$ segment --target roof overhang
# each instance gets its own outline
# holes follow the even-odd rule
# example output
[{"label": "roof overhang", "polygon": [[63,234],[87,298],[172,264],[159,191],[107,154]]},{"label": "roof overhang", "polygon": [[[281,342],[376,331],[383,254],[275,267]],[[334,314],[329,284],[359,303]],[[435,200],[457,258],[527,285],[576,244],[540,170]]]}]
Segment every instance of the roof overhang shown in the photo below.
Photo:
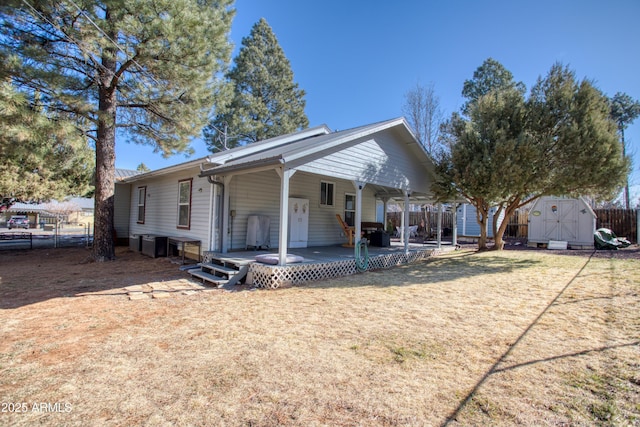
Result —
[{"label": "roof overhang", "polygon": [[131,176],[115,182],[115,184],[127,184],[133,182],[151,178],[189,169],[200,165],[207,161],[207,157],[202,158],[179,164],[152,171]]},{"label": "roof overhang", "polygon": [[239,173],[257,172],[263,170],[273,169],[284,164],[283,156],[277,156],[263,159],[261,159],[249,162],[235,163],[207,168],[202,168],[199,177],[203,177],[219,175],[231,175]]}]

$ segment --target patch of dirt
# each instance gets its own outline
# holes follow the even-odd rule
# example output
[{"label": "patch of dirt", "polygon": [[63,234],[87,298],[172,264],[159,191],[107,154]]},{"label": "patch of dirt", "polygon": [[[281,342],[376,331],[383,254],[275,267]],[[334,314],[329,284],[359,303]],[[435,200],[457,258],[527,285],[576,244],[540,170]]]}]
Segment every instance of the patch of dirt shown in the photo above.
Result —
[{"label": "patch of dirt", "polygon": [[102,263],[91,262],[90,251],[85,248],[68,248],[0,251],[0,263],[3,267],[3,271],[0,275],[0,309],[16,308],[57,298],[66,298],[80,296],[101,295],[127,296],[130,290],[152,292],[154,283],[158,287],[180,288],[192,283],[188,274],[180,270],[178,265],[170,258],[152,258],[130,251],[126,248],[118,247],[116,251],[116,260]]},{"label": "patch of dirt", "polygon": [[[204,287],[191,294],[178,290],[194,282],[169,258],[151,258],[119,247],[115,262],[88,263],[89,251],[79,248],[0,252],[0,395],[3,403],[25,403],[26,413],[0,413],[0,425],[336,425],[556,425],[633,424],[640,418],[639,339],[640,274],[636,262],[608,257],[637,258],[637,247],[619,251],[552,251],[510,246],[503,252],[478,252],[466,249],[410,265],[272,291],[228,292]],[[159,290],[166,298],[129,299],[129,288],[149,296]],[[49,413],[32,409],[43,402]]]}]

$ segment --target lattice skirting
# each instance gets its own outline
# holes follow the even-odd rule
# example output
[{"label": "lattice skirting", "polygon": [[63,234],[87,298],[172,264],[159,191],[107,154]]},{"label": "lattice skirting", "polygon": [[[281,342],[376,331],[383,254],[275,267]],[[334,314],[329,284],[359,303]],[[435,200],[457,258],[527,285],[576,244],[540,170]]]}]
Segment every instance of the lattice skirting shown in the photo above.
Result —
[{"label": "lattice skirting", "polygon": [[[253,284],[257,287],[275,289],[281,286],[290,285],[298,285],[306,282],[351,275],[357,273],[356,263],[354,259],[314,264],[295,264],[284,266],[269,265],[257,263],[250,264],[249,269]],[[425,259],[440,253],[440,250],[431,249],[427,250],[412,251],[407,254],[401,253],[374,256],[370,257],[367,270],[373,270],[392,267]]]}]

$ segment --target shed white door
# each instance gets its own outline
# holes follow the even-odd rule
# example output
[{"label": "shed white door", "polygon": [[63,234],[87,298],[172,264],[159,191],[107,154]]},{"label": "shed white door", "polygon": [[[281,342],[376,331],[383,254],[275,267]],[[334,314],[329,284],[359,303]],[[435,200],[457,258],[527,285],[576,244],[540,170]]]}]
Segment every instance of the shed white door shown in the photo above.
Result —
[{"label": "shed white door", "polygon": [[289,200],[289,248],[302,248],[307,247],[308,239],[309,213],[309,199],[291,198]]},{"label": "shed white door", "polygon": [[578,229],[577,206],[575,200],[546,200],[544,203],[544,239],[566,241],[576,241],[578,236]]}]

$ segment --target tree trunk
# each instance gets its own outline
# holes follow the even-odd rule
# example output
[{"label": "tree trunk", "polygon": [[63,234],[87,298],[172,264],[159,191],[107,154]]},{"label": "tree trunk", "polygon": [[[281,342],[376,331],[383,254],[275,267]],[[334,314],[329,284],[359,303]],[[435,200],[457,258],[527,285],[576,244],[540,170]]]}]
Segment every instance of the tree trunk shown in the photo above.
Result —
[{"label": "tree trunk", "polygon": [[476,218],[478,223],[480,227],[480,236],[478,242],[478,250],[487,250],[487,230],[488,212],[489,208],[487,204],[481,199],[475,199],[474,202],[476,209]]},{"label": "tree trunk", "polygon": [[[106,120],[101,118],[98,127],[98,135],[96,143],[96,159],[94,229],[93,256],[96,261],[103,261],[115,259],[114,240],[114,183],[115,161],[115,126],[105,123]],[[113,113],[111,121],[115,121],[115,108]],[[100,105],[103,102],[101,94]]]},{"label": "tree trunk", "polygon": [[[114,224],[114,186],[115,162],[116,98],[115,77],[116,63],[114,59],[116,55],[115,49],[107,49],[103,50],[102,66],[99,72],[100,76],[99,97],[99,113],[97,129],[96,152],[94,231],[93,254],[95,261],[101,262],[115,259]],[[107,22],[110,12],[106,10]]]},{"label": "tree trunk", "polygon": [[503,233],[499,233],[499,228],[497,224],[499,218],[501,213],[504,208],[503,204],[500,204],[498,208],[494,214],[492,221],[492,229],[494,237],[494,245],[493,250],[502,250],[504,246]]},{"label": "tree trunk", "polygon": [[[625,178],[624,195],[624,205],[627,210],[631,209],[630,208],[630,202],[629,179],[629,174],[627,174]],[[626,156],[626,145],[624,135],[624,128],[621,127],[620,130],[621,135],[622,151],[623,158],[627,157]]]},{"label": "tree trunk", "polygon": [[519,205],[521,199],[518,198],[505,207],[505,214],[502,222],[499,227],[496,228],[499,210],[494,218],[494,237],[495,241],[494,250],[499,250],[499,251],[504,249],[504,242],[503,237],[507,227],[510,219]]}]

